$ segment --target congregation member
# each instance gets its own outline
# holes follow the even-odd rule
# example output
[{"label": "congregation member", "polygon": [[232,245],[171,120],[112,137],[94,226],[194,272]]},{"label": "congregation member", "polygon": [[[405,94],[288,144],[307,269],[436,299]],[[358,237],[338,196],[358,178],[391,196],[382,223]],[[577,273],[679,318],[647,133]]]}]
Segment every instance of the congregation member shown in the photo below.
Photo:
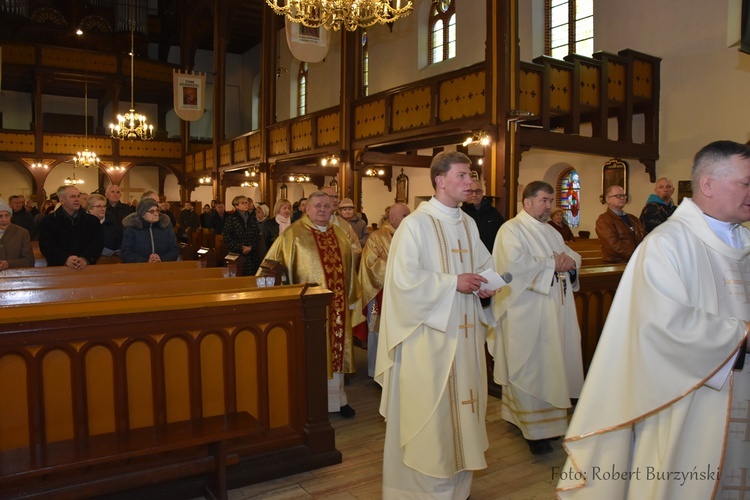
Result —
[{"label": "congregation member", "polygon": [[79,191],[75,186],[60,186],[57,191],[57,195],[60,201],[60,207],[42,219],[39,234],[39,249],[46,259],[48,266],[67,266],[76,270],[80,270],[91,264],[95,264],[102,253],[103,245],[103,234],[100,222],[97,218],[80,208]]},{"label": "congregation member", "polygon": [[187,231],[191,229],[195,230],[200,227],[200,222],[199,217],[195,212],[193,208],[193,203],[190,201],[185,201],[179,216],[179,237],[184,241],[186,241],[187,235]]},{"label": "congregation member", "polygon": [[177,223],[176,219],[171,209],[171,205],[167,200],[161,201],[161,197],[159,203],[160,212],[168,217],[173,227],[176,227]]},{"label": "congregation member", "polygon": [[[56,203],[52,199],[44,201],[40,210],[40,213],[35,216],[35,225],[38,229],[41,224],[41,220],[47,215],[52,212],[56,209]],[[38,233],[37,236],[38,239]]]},{"label": "congregation member", "polygon": [[33,199],[26,200],[25,205],[27,212],[28,212],[33,216],[31,217],[36,217],[40,212],[40,211],[35,200],[37,196],[33,195],[32,196]]},{"label": "congregation member", "polygon": [[80,191],[80,196],[79,196],[81,208],[85,209],[83,210],[88,210],[88,202],[90,195],[89,193],[81,192]]},{"label": "congregation member", "polygon": [[24,228],[16,225],[11,222],[12,210],[10,206],[0,199],[0,271],[11,268],[34,267],[35,261],[29,232]]},{"label": "congregation member", "polygon": [[168,217],[160,212],[157,201],[149,197],[141,200],[138,205],[134,216],[129,216],[124,219],[124,230],[121,254],[123,263],[150,262],[148,263],[174,261],[179,258],[179,248],[173,228]]},{"label": "congregation member", "polygon": [[211,215],[208,222],[208,228],[214,230],[216,235],[220,235],[222,234],[227,215],[228,215],[225,210],[225,204],[220,201],[216,201],[215,208]]},{"label": "congregation member", "polygon": [[121,201],[122,193],[120,186],[112,183],[105,191],[105,196],[108,202],[106,211],[110,213],[115,224],[116,232],[116,237],[115,250],[119,250],[121,247],[123,230],[122,221],[128,215],[134,212],[134,208],[129,205],[124,203]]},{"label": "congregation member", "polygon": [[88,212],[99,220],[102,229],[103,241],[103,249],[101,255],[105,257],[120,256],[120,250],[116,249],[117,245],[117,231],[115,225],[114,216],[112,212],[107,212],[107,200],[102,194],[91,194],[88,200]]},{"label": "congregation member", "polygon": [[274,207],[274,217],[270,218],[262,222],[261,229],[261,255],[265,255],[267,251],[273,244],[280,234],[284,232],[291,224],[291,219],[292,209],[291,204],[288,199],[281,198],[276,203]]},{"label": "congregation member", "polygon": [[26,229],[33,240],[36,235],[36,226],[34,222],[34,217],[25,209],[25,198],[20,195],[14,195],[9,197],[8,204],[12,208],[11,221],[15,225]]},{"label": "congregation member", "polygon": [[646,236],[646,232],[637,217],[624,211],[624,208],[628,201],[623,188],[616,185],[607,187],[604,196],[604,202],[608,209],[597,218],[595,230],[601,245],[602,258],[604,262],[613,263],[624,263],[629,260],[635,249]]},{"label": "congregation member", "polygon": [[654,193],[650,195],[642,211],[639,219],[647,234],[649,233],[659,225],[667,220],[669,217],[677,208],[672,199],[674,188],[672,181],[666,177],[662,177],[655,182]]},{"label": "congregation member", "polygon": [[222,233],[225,246],[230,253],[241,254],[244,258],[242,276],[248,276],[255,275],[260,265],[262,257],[259,247],[260,237],[260,229],[255,214],[254,205],[252,200],[243,195],[238,195],[232,201],[234,212],[226,217]]},{"label": "congregation member", "polygon": [[[750,221],[750,147],[730,141],[716,141],[702,148],[695,156],[692,168],[692,198],[685,198],[675,212],[637,248],[622,277],[602,333],[564,443],[569,458],[562,470],[571,473],[558,476],[558,495],[564,499],[677,499],[742,498],[741,489],[746,480],[750,455],[747,424],[750,396],[750,361],[747,354],[750,323],[750,231],[741,223]],[[596,469],[620,472],[620,480],[610,480],[594,473]]]},{"label": "congregation member", "polygon": [[360,287],[354,266],[354,258],[348,238],[340,227],[330,222],[333,209],[331,197],[323,191],[316,191],[310,195],[306,205],[306,214],[280,234],[268,251],[265,257],[278,262],[287,269],[289,284],[317,283],[331,291],[333,296],[327,308],[328,384],[328,412],[339,412],[343,418],[355,417],[355,410],[349,405],[344,386],[344,373],[354,373],[356,368],[353,360],[352,333],[349,310],[359,299]]},{"label": "congregation member", "polygon": [[355,309],[353,324],[362,329],[366,335],[367,357],[367,371],[370,378],[374,378],[377,350],[379,326],[386,266],[390,247],[393,236],[402,221],[410,212],[408,205],[401,203],[397,203],[390,207],[389,220],[384,223],[382,227],[372,232],[365,242],[361,258],[361,264],[358,274],[362,289],[361,306]]},{"label": "congregation member", "polygon": [[471,187],[472,192],[467,202],[461,205],[461,209],[471,217],[475,221],[482,241],[489,252],[492,252],[493,247],[498,230],[505,221],[504,217],[500,213],[492,204],[492,200],[488,197],[483,196],[484,190],[481,183],[473,179]]},{"label": "congregation member", "polygon": [[356,214],[353,201],[349,198],[344,198],[339,205],[339,212],[342,218],[349,223],[358,239],[360,246],[363,247],[369,235],[369,232],[367,228],[367,223]]},{"label": "congregation member", "polygon": [[386,420],[382,486],[382,498],[466,499],[470,495],[473,472],[487,467],[484,453],[488,446],[485,419],[488,395],[485,352],[486,329],[492,318],[486,318],[479,299],[493,296],[494,291],[479,288],[489,280],[478,274],[493,267],[491,255],[482,243],[475,222],[457,206],[468,199],[471,191],[470,159],[459,151],[440,152],[431,161],[430,176],[435,195],[402,221],[392,240],[386,268],[375,378],[382,387],[380,413]]},{"label": "congregation member", "polygon": [[268,206],[261,202],[257,205],[255,210],[256,214],[256,218],[259,224],[263,223],[268,217],[270,212]]},{"label": "congregation member", "polygon": [[301,218],[305,214],[306,210],[307,198],[303,197],[296,202],[297,208],[293,212],[291,219],[291,222],[295,222]]},{"label": "congregation member", "polygon": [[350,242],[354,256],[355,270],[358,268],[360,256],[362,251],[362,247],[359,241],[359,238],[349,223],[338,214],[338,210],[340,202],[338,194],[334,188],[329,186],[326,186],[321,189],[324,193],[328,194],[331,199],[332,208],[332,212],[330,216],[330,222],[339,227],[347,234],[347,237]]},{"label": "congregation member", "polygon": [[553,207],[550,213],[548,224],[556,230],[562,237],[565,243],[575,241],[573,233],[569,226],[565,223],[562,209],[558,207]]},{"label": "congregation member", "polygon": [[211,205],[205,204],[203,207],[202,212],[199,218],[200,222],[200,227],[205,228],[209,228],[209,223],[210,217],[213,212]]},{"label": "congregation member", "polygon": [[582,257],[564,244],[562,237],[547,222],[555,198],[552,186],[542,181],[533,181],[525,187],[522,197],[523,210],[501,227],[497,236],[493,253],[495,270],[511,272],[513,279],[495,298],[493,303],[494,315],[498,322],[488,341],[490,352],[494,359],[494,381],[502,386],[502,400],[501,417],[521,431],[533,455],[552,452],[551,440],[564,435],[567,427],[567,414],[572,405],[571,399],[578,398],[583,381],[583,373],[580,332],[573,293],[579,289],[578,271]]}]

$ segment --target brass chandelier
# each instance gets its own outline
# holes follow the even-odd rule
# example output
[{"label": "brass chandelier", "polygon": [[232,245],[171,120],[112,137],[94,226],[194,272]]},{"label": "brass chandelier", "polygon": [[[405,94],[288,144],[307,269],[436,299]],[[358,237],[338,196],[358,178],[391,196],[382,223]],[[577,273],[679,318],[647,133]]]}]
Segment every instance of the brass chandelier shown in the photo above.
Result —
[{"label": "brass chandelier", "polygon": [[412,0],[356,0],[265,0],[268,4],[277,14],[286,16],[290,21],[312,28],[322,27],[329,30],[339,31],[342,27],[348,31],[354,31],[358,28],[364,28],[379,24],[391,23],[408,14],[413,10]]},{"label": "brass chandelier", "polygon": [[153,125],[148,125],[146,116],[135,112],[134,103],[134,40],[135,18],[135,5],[134,0],[131,0],[131,13],[130,17],[131,31],[131,50],[130,54],[131,60],[130,74],[131,80],[131,91],[130,110],[124,115],[117,115],[117,124],[110,124],[111,137],[120,140],[149,140],[153,138]]},{"label": "brass chandelier", "polygon": [[[99,159],[95,152],[88,150],[88,108],[87,85],[87,80],[85,80],[84,101],[84,113],[85,129],[84,150],[77,152],[76,156],[73,159],[74,167],[81,167],[88,168],[92,166],[97,167],[99,164]],[[71,184],[67,179],[65,184]],[[75,174],[72,180],[75,181]],[[76,184],[74,181],[72,184]]]}]

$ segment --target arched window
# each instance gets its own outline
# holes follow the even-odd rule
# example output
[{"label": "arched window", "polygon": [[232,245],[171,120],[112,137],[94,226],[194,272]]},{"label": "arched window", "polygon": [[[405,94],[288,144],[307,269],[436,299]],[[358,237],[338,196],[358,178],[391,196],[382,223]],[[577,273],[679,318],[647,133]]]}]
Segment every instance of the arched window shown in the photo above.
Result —
[{"label": "arched window", "polygon": [[593,9],[593,0],[545,0],[545,54],[555,58],[561,59],[571,53],[589,56],[593,53],[594,46],[593,41],[594,32]]},{"label": "arched window", "polygon": [[367,29],[362,29],[361,44],[362,48],[361,53],[361,76],[360,80],[361,84],[361,96],[365,96],[369,95],[369,62],[368,39]]},{"label": "arched window", "polygon": [[456,25],[455,0],[437,0],[432,3],[430,10],[429,29],[429,42],[428,47],[429,51],[428,60],[429,64],[438,63],[456,56]]},{"label": "arched window", "polygon": [[570,167],[562,172],[558,178],[556,189],[557,195],[557,206],[563,210],[563,217],[568,226],[573,227],[578,227],[580,223],[580,178],[578,173],[574,168]]},{"label": "arched window", "polygon": [[298,78],[298,116],[302,116],[306,114],[306,88],[308,72],[308,66],[306,62],[301,62],[299,67]]}]

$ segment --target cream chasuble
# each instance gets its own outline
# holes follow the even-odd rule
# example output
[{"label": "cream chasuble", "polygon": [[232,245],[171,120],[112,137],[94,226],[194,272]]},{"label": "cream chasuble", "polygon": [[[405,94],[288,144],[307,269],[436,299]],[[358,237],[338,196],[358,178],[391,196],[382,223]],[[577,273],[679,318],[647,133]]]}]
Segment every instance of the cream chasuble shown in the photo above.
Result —
[{"label": "cream chasuble", "polygon": [[354,267],[351,246],[345,233],[339,227],[329,224],[326,233],[319,230],[312,222],[307,215],[303,215],[277,238],[266,254],[266,258],[278,261],[288,270],[290,284],[316,283],[335,292],[328,307],[328,357],[329,377],[334,373],[351,373],[355,371],[352,353],[352,337],[349,304],[353,304],[359,299],[360,287]]},{"label": "cream chasuble", "polygon": [[744,321],[750,319],[750,230],[739,228],[738,237],[742,248],[731,248],[713,232],[695,204],[687,197],[669,219],[657,228],[638,246],[622,277],[563,445],[569,456],[562,470],[557,470],[559,498],[604,499],[746,499],[750,493],[750,359],[746,359],[744,369],[713,377],[737,352],[746,337]]},{"label": "cream chasuble", "polygon": [[471,471],[486,468],[484,453],[488,446],[485,424],[487,389],[484,347],[487,322],[478,297],[457,292],[457,274],[478,273],[492,266],[491,257],[481,241],[474,221],[460,210],[446,207],[433,198],[403,220],[393,238],[387,263],[375,378],[383,387],[380,410],[387,422],[383,477],[383,498],[466,499],[471,487]]},{"label": "cream chasuble", "polygon": [[493,254],[496,269],[501,273],[509,270],[513,276],[513,281],[493,298],[493,313],[498,322],[496,328],[490,331],[488,346],[494,361],[494,381],[503,386],[501,417],[520,428],[525,438],[535,440],[564,435],[567,427],[567,410],[571,405],[570,399],[578,397],[583,380],[580,334],[573,293],[579,286],[579,279],[572,280],[568,273],[555,273],[554,254],[565,253],[575,260],[578,270],[582,264],[580,256],[565,245],[560,234],[548,224],[537,220],[522,210],[518,215],[501,226],[496,238]]}]

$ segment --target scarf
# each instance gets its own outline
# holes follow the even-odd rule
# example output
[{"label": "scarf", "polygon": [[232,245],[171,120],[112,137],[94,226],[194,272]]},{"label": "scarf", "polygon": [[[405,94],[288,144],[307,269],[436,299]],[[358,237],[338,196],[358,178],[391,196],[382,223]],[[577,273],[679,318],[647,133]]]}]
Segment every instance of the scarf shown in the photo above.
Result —
[{"label": "scarf", "polygon": [[279,226],[279,234],[283,233],[284,230],[290,226],[290,219],[289,217],[285,217],[280,214],[275,215],[275,219]]}]

